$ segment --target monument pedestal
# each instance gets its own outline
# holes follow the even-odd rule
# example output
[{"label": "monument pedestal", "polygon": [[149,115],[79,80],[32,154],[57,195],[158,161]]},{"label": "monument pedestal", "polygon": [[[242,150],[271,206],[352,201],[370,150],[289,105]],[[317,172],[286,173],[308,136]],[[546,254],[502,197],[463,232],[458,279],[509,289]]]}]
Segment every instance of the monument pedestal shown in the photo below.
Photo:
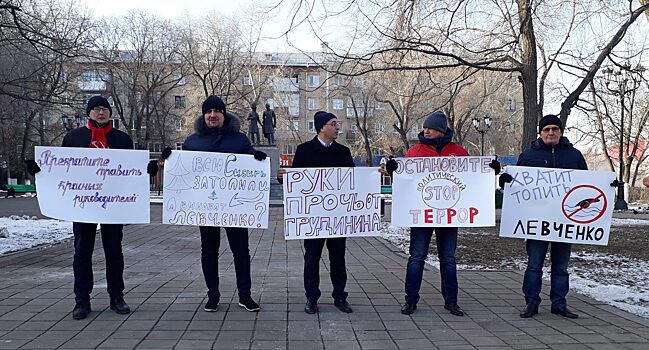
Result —
[{"label": "monument pedestal", "polygon": [[271,172],[270,175],[270,200],[276,200],[283,201],[283,189],[281,184],[277,180],[277,174],[279,167],[280,160],[280,156],[279,151],[275,145],[254,145],[255,150],[265,152],[270,159]]}]

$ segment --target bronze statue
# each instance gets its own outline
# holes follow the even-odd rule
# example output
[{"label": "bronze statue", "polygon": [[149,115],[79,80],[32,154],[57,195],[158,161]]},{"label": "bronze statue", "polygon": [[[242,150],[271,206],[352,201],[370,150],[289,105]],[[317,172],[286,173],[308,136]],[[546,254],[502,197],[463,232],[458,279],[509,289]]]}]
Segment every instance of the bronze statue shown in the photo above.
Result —
[{"label": "bronze statue", "polygon": [[274,111],[270,107],[270,103],[265,104],[266,109],[263,114],[263,129],[264,137],[268,140],[268,144],[270,145],[274,144],[274,130],[276,127],[276,116]]},{"label": "bronze statue", "polygon": [[249,133],[252,144],[261,144],[258,125],[262,125],[257,112],[256,111],[256,104],[252,102],[250,106],[251,110],[248,116],[249,126]]}]

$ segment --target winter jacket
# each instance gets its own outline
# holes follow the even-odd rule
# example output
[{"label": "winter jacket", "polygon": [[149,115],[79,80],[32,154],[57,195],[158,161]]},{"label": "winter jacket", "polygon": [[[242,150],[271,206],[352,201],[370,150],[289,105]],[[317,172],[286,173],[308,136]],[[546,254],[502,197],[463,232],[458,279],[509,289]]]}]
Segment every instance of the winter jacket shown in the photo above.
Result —
[{"label": "winter jacket", "polygon": [[469,156],[468,152],[461,146],[451,141],[453,137],[453,131],[449,127],[443,137],[434,139],[426,139],[423,135],[423,130],[419,135],[419,143],[410,148],[406,153],[406,157],[436,157],[443,156],[441,157],[454,156]]},{"label": "winter jacket", "polygon": [[213,152],[243,154],[253,154],[255,150],[247,136],[240,132],[240,119],[232,113],[226,112],[223,126],[219,128],[209,128],[205,122],[204,116],[200,116],[195,120],[194,127],[195,133],[187,137],[183,145],[183,150]]},{"label": "winter jacket", "polygon": [[572,146],[566,137],[561,137],[559,143],[553,147],[548,146],[539,138],[531,144],[531,147],[522,153],[519,158],[516,165],[520,166],[555,168],[583,170],[588,170],[586,162],[581,152]]},{"label": "winter jacket", "polygon": [[354,167],[353,159],[349,148],[334,141],[329,147],[323,146],[317,138],[317,136],[311,140],[301,144],[297,147],[292,164],[293,168],[331,167]]},{"label": "winter jacket", "polygon": [[[62,143],[62,147],[69,147],[88,148],[90,144],[92,132],[87,126],[74,129],[68,132],[64,138]],[[122,131],[121,131],[114,128],[106,134],[106,139],[109,149],[133,149],[133,142],[129,135]]]}]

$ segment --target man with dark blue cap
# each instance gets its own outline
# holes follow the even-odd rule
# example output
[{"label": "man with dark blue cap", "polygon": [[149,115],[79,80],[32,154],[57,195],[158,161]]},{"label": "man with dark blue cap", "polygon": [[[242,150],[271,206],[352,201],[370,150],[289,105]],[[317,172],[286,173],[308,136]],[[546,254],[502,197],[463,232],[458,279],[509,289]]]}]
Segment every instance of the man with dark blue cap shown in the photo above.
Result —
[{"label": "man with dark blue cap", "polygon": [[[321,295],[319,287],[320,278],[319,271],[319,265],[323,249],[326,243],[329,252],[330,276],[333,286],[332,296],[334,300],[334,304],[341,312],[348,313],[354,312],[347,301],[348,294],[345,290],[347,277],[345,260],[346,238],[317,238],[304,240],[304,285],[307,301],[304,309],[307,314],[315,314],[318,310],[317,302]],[[314,127],[317,134],[313,139],[299,145],[296,150],[292,164],[292,168],[354,167],[353,159],[349,148],[340,144],[335,141],[338,136],[340,125],[335,115],[324,111],[317,111],[314,116]],[[280,168],[278,175],[279,180],[286,171]]]}]

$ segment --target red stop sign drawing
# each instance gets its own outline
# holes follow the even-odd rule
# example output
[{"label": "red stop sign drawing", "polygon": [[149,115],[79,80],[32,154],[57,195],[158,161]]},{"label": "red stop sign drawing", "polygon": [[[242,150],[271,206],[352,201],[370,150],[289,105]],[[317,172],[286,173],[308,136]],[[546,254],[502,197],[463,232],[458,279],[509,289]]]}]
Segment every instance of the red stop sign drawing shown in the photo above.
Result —
[{"label": "red stop sign drawing", "polygon": [[591,185],[580,185],[574,187],[567,193],[562,202],[562,213],[570,220],[577,223],[586,224],[591,223],[599,219],[605,213],[607,206],[607,200],[603,191],[596,187]]}]

